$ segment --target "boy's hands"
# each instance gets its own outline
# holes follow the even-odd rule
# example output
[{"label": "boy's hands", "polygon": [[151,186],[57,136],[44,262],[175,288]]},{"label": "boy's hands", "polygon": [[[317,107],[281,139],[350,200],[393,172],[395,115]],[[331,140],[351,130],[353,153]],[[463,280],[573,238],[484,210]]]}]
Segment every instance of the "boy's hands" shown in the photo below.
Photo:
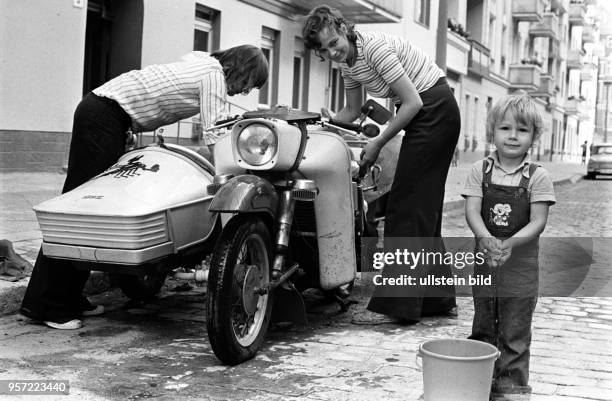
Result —
[{"label": "boy's hands", "polygon": [[511,252],[511,248],[510,244],[504,244],[504,242],[496,238],[492,237],[484,237],[480,239],[478,245],[479,249],[486,255],[485,259],[489,267],[498,267],[502,265],[507,261],[510,256]]},{"label": "boy's hands", "polygon": [[502,266],[510,257],[511,256],[513,247],[510,241],[506,240],[502,241],[501,240],[501,245],[500,250],[501,254],[497,261],[498,262],[498,266]]}]

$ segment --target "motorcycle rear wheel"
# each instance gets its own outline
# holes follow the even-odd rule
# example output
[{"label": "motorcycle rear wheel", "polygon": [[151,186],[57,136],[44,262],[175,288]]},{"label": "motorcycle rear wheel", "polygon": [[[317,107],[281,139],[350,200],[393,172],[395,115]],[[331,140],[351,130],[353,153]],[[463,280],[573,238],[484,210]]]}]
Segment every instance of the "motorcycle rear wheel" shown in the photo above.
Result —
[{"label": "motorcycle rear wheel", "polygon": [[254,357],[262,344],[270,321],[272,306],[272,292],[259,293],[255,290],[264,288],[271,280],[272,243],[269,229],[259,216],[240,216],[234,218],[226,225],[216,245],[212,256],[208,281],[207,316],[207,328],[209,340],[214,353],[224,363],[232,365],[238,364]]}]

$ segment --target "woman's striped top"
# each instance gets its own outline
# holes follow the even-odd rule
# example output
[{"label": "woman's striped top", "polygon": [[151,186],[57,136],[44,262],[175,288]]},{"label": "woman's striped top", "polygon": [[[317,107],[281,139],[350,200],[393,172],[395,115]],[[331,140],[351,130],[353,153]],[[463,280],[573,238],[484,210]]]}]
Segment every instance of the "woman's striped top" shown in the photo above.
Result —
[{"label": "woman's striped top", "polygon": [[216,121],[226,116],[227,105],[226,101],[227,91],[224,73],[218,60],[206,53],[196,51],[186,55],[178,62],[167,64],[150,65],[140,70],[134,70],[123,74],[109,81],[93,91],[96,95],[113,99],[122,107],[131,118],[133,131],[150,131],[200,113],[203,127],[211,126]]},{"label": "woman's striped top", "polygon": [[400,37],[382,32],[356,32],[357,36],[356,44],[357,50],[357,58],[355,64],[351,67],[345,64],[341,67],[346,89],[353,89],[362,86],[374,97],[391,98],[395,104],[401,103],[400,98],[392,92],[390,85],[406,73],[420,93],[432,87],[444,73],[425,52]]}]

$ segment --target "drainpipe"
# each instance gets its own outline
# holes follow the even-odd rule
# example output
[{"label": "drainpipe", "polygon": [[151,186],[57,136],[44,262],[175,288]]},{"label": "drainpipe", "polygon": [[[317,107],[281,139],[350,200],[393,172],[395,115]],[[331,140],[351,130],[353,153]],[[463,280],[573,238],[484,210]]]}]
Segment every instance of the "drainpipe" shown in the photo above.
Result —
[{"label": "drainpipe", "polygon": [[439,9],[438,20],[437,33],[436,56],[436,63],[444,72],[446,75],[446,55],[447,37],[448,15],[448,5],[447,0],[439,0]]}]

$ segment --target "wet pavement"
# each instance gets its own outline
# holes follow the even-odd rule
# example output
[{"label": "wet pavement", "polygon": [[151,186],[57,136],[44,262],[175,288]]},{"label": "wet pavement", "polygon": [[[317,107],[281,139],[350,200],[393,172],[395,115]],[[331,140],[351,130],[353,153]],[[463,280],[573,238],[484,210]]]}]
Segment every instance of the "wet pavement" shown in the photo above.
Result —
[{"label": "wet pavement", "polygon": [[[105,400],[117,399],[210,400],[418,400],[422,393],[422,373],[415,362],[418,344],[433,338],[466,338],[470,333],[473,310],[471,298],[458,298],[458,317],[428,318],[416,325],[357,326],[350,319],[363,313],[371,290],[370,277],[364,273],[351,298],[358,302],[345,313],[340,313],[338,306],[327,302],[314,291],[307,294],[309,326],[273,326],[260,353],[252,360],[235,367],[223,366],[213,355],[205,332],[205,287],[193,287],[187,291],[175,291],[183,282],[169,279],[158,299],[145,304],[133,304],[116,289],[90,297],[94,302],[105,305],[107,313],[100,317],[86,318],[83,329],[72,331],[52,330],[15,314],[0,316],[0,379],[62,379],[70,381],[70,394],[66,396],[45,396],[44,399]],[[531,384],[534,390],[533,401],[612,400],[612,297],[541,297],[535,314],[531,364]],[[552,207],[546,234],[561,237],[612,237],[612,206],[608,201],[612,193],[612,179],[595,181],[572,181],[557,187],[558,204]],[[61,185],[61,176],[54,178],[17,175],[9,179],[3,178],[3,205],[19,202],[32,204],[45,199]],[[3,207],[3,221],[14,222],[2,227],[5,235],[14,242],[15,249],[27,258],[34,258],[41,240],[35,224],[23,207],[21,211]],[[462,210],[452,208],[445,213],[444,233],[448,236],[468,236]],[[609,279],[609,254],[594,255],[594,264],[598,269],[589,286]],[[11,182],[23,191],[4,191]]]}]

